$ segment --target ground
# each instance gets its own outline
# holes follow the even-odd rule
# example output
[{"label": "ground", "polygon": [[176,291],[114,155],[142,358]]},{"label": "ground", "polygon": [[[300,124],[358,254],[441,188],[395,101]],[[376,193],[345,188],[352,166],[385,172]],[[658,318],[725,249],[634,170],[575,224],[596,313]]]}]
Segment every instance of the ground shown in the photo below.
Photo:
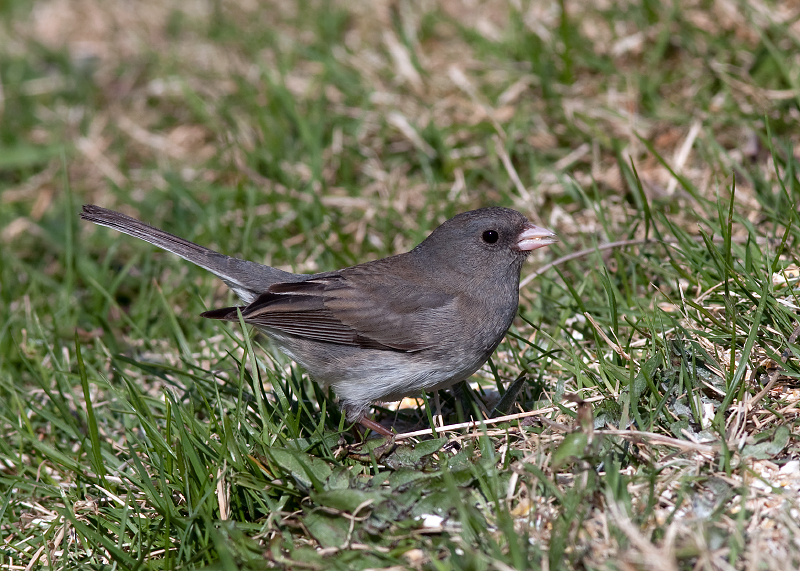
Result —
[{"label": "ground", "polygon": [[[330,2],[18,0],[0,6],[0,370],[0,568],[437,569],[794,569],[800,567],[800,477],[797,288],[800,7],[794,2],[546,2]],[[510,206],[557,233],[561,242],[532,254],[523,271],[519,316],[491,361],[460,391],[376,407],[375,418],[407,436],[361,442],[339,415],[335,400],[252,330],[199,318],[199,313],[235,300],[214,277],[134,239],[78,221],[83,202],[114,208],[218,251],[301,273],[329,270],[405,251],[457,212],[488,205]]]}]

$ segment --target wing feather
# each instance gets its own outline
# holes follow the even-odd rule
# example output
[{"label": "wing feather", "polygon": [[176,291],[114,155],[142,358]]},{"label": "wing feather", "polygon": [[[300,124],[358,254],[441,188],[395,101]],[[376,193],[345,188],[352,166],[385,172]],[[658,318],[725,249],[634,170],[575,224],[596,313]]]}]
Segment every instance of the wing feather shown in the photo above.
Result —
[{"label": "wing feather", "polygon": [[[274,284],[249,305],[241,309],[245,322],[287,334],[312,340],[360,347],[410,352],[423,350],[435,346],[438,336],[438,329],[435,324],[446,318],[455,305],[455,296],[434,290],[387,272],[376,262],[294,283],[287,282]],[[204,313],[206,317],[236,321],[236,308],[225,308]]]}]

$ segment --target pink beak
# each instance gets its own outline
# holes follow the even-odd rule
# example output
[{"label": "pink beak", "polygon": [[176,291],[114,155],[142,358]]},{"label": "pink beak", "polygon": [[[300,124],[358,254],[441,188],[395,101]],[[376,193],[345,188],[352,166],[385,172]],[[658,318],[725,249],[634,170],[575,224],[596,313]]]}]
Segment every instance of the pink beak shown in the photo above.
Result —
[{"label": "pink beak", "polygon": [[518,237],[517,246],[521,251],[531,251],[548,245],[558,241],[554,233],[550,230],[530,224],[525,229]]}]

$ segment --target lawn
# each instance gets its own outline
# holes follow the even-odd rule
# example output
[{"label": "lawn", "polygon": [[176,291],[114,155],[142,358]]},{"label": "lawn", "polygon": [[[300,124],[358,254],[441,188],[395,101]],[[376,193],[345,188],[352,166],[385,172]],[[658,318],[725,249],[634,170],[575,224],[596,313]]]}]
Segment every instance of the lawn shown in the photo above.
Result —
[{"label": "lawn", "polygon": [[[800,333],[797,248],[800,232],[800,7],[789,1],[542,1],[343,2],[13,0],[0,8],[0,569],[186,569],[675,570],[780,570],[800,568]],[[490,204],[514,208],[557,233],[560,243],[533,252],[523,269],[519,316],[490,362],[459,389],[374,407],[374,418],[402,434],[393,444],[356,435],[339,412],[335,400],[254,329],[200,318],[202,312],[237,300],[214,276],[143,242],[78,220],[82,203],[113,208],[217,251],[296,272],[327,271],[406,251],[454,214]]]}]

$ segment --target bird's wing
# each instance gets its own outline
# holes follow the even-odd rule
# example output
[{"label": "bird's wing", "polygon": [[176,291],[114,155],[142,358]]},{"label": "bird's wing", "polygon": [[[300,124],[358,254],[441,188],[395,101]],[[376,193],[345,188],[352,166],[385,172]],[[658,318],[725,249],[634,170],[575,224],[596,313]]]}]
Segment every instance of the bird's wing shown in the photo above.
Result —
[{"label": "bird's wing", "polygon": [[[455,296],[425,287],[395,275],[355,266],[344,271],[312,278],[303,282],[274,284],[241,312],[245,322],[308,339],[360,347],[413,352],[432,347],[439,341],[440,327],[455,304]],[[204,313],[205,317],[236,321],[236,308],[224,308]]]}]

